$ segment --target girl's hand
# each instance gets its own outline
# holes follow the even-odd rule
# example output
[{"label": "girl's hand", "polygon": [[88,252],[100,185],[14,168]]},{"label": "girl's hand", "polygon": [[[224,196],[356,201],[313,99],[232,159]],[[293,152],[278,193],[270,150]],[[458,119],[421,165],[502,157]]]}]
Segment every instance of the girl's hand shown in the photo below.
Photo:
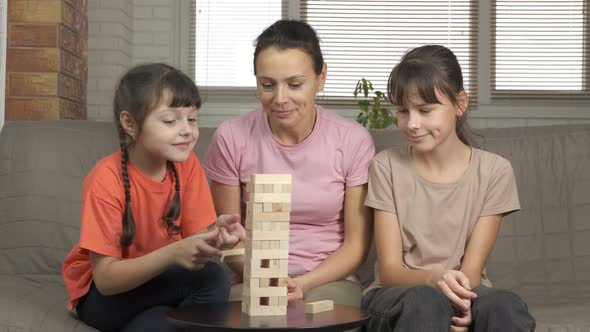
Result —
[{"label": "girl's hand", "polygon": [[469,331],[469,328],[472,322],[472,318],[471,307],[466,311],[462,311],[456,308],[456,315],[452,319],[451,332],[465,332]]},{"label": "girl's hand", "polygon": [[240,216],[237,214],[226,214],[224,215],[220,215],[216,222],[216,226],[214,228],[219,230],[219,234],[217,238],[217,247],[221,249],[226,249],[233,248],[238,242],[246,240],[246,232],[244,228],[240,222]]},{"label": "girl's hand", "polygon": [[297,282],[296,279],[290,278],[292,277],[287,277],[287,298],[288,302],[299,300],[303,300],[303,293],[304,293],[301,287]]},{"label": "girl's hand", "polygon": [[198,233],[185,238],[174,243],[174,247],[173,258],[177,264],[187,269],[196,270],[202,269],[212,256],[219,256],[221,252],[220,250],[211,244],[215,241],[219,234],[219,230],[214,228],[205,232]]},{"label": "girl's hand", "polygon": [[473,292],[472,292],[469,284],[469,280],[463,272],[455,270],[434,270],[429,283],[433,287],[437,288],[443,292],[447,298],[451,301],[454,306],[463,312],[470,310],[471,304],[471,299],[474,299],[478,296]]}]

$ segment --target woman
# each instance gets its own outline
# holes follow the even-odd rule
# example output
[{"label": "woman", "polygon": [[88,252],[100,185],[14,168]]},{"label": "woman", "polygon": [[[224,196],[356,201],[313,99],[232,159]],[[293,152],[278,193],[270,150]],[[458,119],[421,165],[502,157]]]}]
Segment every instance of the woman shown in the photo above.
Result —
[{"label": "woman", "polygon": [[[292,197],[289,256],[288,301],[303,299],[307,301],[331,299],[338,303],[360,306],[361,288],[353,274],[365,258],[369,248],[371,229],[370,214],[363,204],[366,194],[368,165],[374,154],[374,145],[368,131],[359,125],[315,104],[316,94],[323,89],[327,71],[315,31],[303,21],[280,20],[266,29],[257,39],[254,55],[254,70],[261,107],[225,122],[217,129],[204,162],[205,172],[212,182],[212,194],[218,214],[239,213],[244,217],[245,185],[253,173],[287,173],[292,175]],[[243,267],[238,264],[230,267],[240,275]]]}]

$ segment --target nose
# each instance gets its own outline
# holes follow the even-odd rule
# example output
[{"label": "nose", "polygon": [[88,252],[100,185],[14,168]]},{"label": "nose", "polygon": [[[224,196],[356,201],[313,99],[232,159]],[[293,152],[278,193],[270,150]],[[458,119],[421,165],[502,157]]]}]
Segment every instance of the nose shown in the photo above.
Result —
[{"label": "nose", "polygon": [[188,136],[192,133],[193,129],[191,124],[189,121],[189,119],[185,119],[182,123],[180,130],[180,135],[183,136]]},{"label": "nose", "polygon": [[285,88],[281,86],[277,86],[275,90],[274,100],[276,104],[277,104],[281,105],[286,103],[287,101],[287,92]]},{"label": "nose", "polygon": [[416,112],[410,111],[408,117],[408,128],[414,130],[419,129],[420,127],[420,117],[418,113]]}]

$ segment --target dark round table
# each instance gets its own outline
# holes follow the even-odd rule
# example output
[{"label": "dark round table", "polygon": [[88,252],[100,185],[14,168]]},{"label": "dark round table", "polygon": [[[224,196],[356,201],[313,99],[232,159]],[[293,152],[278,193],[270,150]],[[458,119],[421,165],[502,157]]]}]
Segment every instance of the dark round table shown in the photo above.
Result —
[{"label": "dark round table", "polygon": [[283,332],[290,331],[343,331],[359,327],[369,318],[369,314],[355,307],[344,305],[334,304],[334,310],[312,314],[305,313],[305,303],[301,301],[288,304],[286,316],[249,316],[241,312],[241,302],[234,302],[211,304],[204,304],[189,306],[172,310],[167,315],[176,325],[184,327],[191,331],[258,331],[262,332],[279,331]]}]

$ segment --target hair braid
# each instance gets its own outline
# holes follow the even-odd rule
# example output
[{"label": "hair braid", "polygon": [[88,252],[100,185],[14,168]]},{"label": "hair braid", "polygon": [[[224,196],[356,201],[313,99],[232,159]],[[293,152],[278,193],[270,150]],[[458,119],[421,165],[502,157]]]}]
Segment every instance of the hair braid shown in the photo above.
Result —
[{"label": "hair braid", "polygon": [[174,175],[175,187],[175,193],[168,212],[164,219],[166,222],[167,230],[170,235],[180,233],[181,228],[173,222],[179,217],[181,209],[180,190],[180,183],[178,173],[176,168],[173,162],[167,161],[168,166],[172,169]]},{"label": "hair braid", "polygon": [[127,167],[128,155],[127,147],[125,143],[125,139],[123,137],[120,144],[122,155],[122,175],[124,183],[125,197],[125,210],[123,215],[122,224],[122,231],[120,239],[120,245],[124,248],[129,247],[133,241],[135,233],[135,224],[132,211],[131,204],[131,200],[130,185]]}]

